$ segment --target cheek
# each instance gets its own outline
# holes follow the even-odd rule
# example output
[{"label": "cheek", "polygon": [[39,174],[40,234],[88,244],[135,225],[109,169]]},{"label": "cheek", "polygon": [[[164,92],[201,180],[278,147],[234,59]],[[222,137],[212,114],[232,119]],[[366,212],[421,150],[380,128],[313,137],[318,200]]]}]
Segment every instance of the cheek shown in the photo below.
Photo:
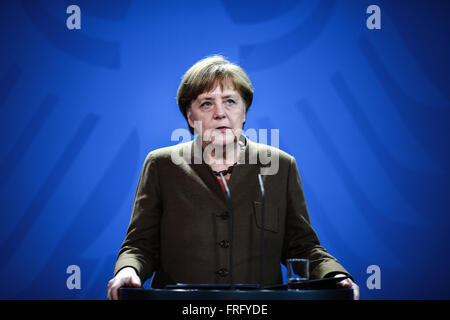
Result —
[{"label": "cheek", "polygon": [[192,114],[192,120],[199,129],[201,128],[203,131],[208,128],[208,127],[210,124],[210,120],[208,119],[208,115],[202,113],[197,111],[193,111]]},{"label": "cheek", "polygon": [[211,125],[211,121],[208,121],[210,120],[204,118],[204,119],[200,120],[202,121],[202,128],[204,133],[207,130],[214,128],[214,127],[215,126]]},{"label": "cheek", "polygon": [[241,127],[243,123],[244,121],[245,123],[246,117],[245,112],[241,111],[238,111],[233,118],[233,125],[237,127]]}]

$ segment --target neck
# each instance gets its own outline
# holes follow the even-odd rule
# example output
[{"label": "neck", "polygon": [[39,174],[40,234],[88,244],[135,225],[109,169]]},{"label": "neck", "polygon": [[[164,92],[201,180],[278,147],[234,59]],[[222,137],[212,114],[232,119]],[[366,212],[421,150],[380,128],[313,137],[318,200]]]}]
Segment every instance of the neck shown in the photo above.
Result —
[{"label": "neck", "polygon": [[221,165],[228,166],[232,165],[238,161],[240,153],[240,147],[236,140],[234,142],[227,145],[221,146],[209,144],[205,145],[203,149],[205,154],[204,157],[207,164],[216,164]]}]

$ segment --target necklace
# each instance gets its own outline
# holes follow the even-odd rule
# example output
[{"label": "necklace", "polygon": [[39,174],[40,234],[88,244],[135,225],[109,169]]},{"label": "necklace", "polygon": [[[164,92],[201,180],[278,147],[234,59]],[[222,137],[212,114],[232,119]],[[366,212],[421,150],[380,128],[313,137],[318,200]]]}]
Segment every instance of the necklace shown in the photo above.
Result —
[{"label": "necklace", "polygon": [[[229,167],[225,170],[219,171],[215,171],[211,169],[211,170],[216,176],[220,176],[221,173],[224,176],[228,174],[229,173],[231,174],[234,168],[237,163],[236,161],[234,164]],[[243,142],[241,141],[238,142],[240,147],[239,153],[243,152],[245,150],[245,146]]]},{"label": "necklace", "polygon": [[233,170],[233,169],[237,163],[238,162],[236,162],[225,170],[221,171],[216,171],[212,170],[212,171],[216,176],[220,176],[221,172],[223,176],[227,175],[229,173],[231,174]]}]

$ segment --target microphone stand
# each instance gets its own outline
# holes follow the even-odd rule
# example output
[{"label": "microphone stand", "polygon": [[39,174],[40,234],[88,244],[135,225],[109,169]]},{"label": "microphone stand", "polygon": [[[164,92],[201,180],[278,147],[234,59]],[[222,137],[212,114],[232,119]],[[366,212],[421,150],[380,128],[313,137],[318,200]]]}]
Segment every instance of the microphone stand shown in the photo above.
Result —
[{"label": "microphone stand", "polygon": [[258,174],[259,185],[260,187],[262,199],[261,216],[261,222],[260,253],[260,289],[264,288],[263,287],[264,271],[264,234],[265,202],[265,192],[261,174]]},{"label": "microphone stand", "polygon": [[231,290],[235,289],[234,279],[233,260],[233,225],[232,205],[230,192],[227,184],[222,172],[220,172],[220,176],[222,180],[224,186],[228,200],[229,223],[229,249],[230,247],[229,255],[230,277]]}]

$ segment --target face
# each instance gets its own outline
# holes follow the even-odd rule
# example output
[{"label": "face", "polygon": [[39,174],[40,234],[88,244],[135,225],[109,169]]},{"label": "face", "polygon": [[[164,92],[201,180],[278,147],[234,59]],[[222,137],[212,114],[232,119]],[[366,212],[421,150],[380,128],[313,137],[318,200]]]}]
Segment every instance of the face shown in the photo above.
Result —
[{"label": "face", "polygon": [[234,142],[241,132],[244,123],[246,119],[245,109],[245,105],[238,91],[235,90],[231,82],[230,81],[223,83],[223,91],[219,84],[211,91],[200,94],[196,99],[192,101],[191,106],[187,111],[187,116],[190,126],[202,132],[202,136],[204,143],[224,146]]}]

